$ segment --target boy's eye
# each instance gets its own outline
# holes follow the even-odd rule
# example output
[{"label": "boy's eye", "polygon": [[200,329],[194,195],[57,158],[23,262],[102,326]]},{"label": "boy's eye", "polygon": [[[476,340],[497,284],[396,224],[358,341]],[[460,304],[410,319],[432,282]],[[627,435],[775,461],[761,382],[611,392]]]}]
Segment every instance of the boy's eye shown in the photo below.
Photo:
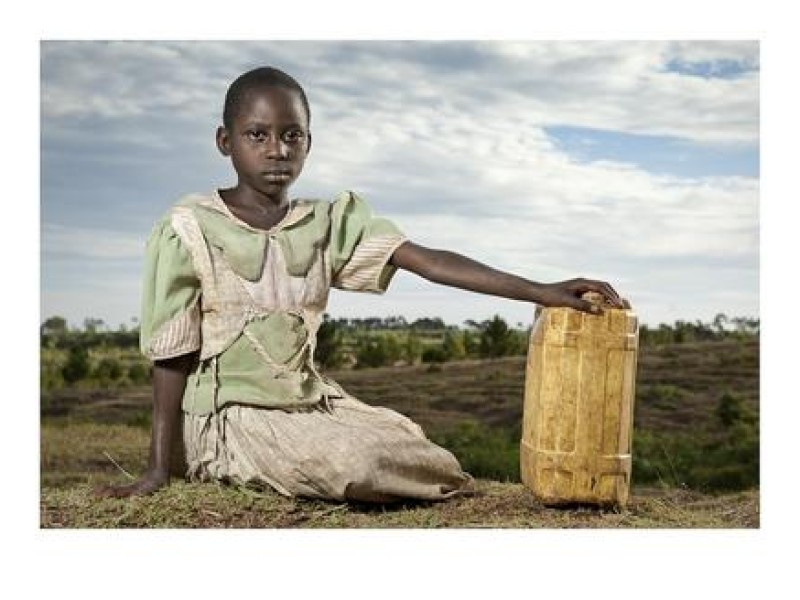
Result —
[{"label": "boy's eye", "polygon": [[246,132],[249,139],[260,142],[265,140],[267,136],[264,131],[256,130],[250,130]]},{"label": "boy's eye", "polygon": [[285,133],[283,137],[284,137],[284,141],[289,142],[295,142],[301,140],[304,136],[304,132],[301,130],[290,130]]}]

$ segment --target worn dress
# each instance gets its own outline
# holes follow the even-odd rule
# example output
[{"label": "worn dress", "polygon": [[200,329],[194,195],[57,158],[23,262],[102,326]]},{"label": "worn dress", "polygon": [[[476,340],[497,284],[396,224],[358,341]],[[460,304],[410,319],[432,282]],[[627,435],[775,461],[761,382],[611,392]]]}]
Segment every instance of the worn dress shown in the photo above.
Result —
[{"label": "worn dress", "polygon": [[418,425],[393,410],[369,406],[352,397],[339,384],[319,373],[313,361],[316,336],[325,309],[330,288],[377,293],[385,292],[396,269],[388,263],[393,252],[406,238],[391,221],[373,215],[367,203],[353,192],[342,192],[335,201],[293,200],[285,217],[268,231],[254,228],[234,216],[215,190],[212,194],[184,196],[157,224],[147,244],[141,325],[141,347],[145,355],[154,361],[199,351],[198,367],[189,376],[183,399],[183,449],[187,479],[194,481],[226,481],[245,485],[269,487],[287,496],[384,502],[407,498],[440,500],[471,489],[472,480],[451,453],[428,440]]}]

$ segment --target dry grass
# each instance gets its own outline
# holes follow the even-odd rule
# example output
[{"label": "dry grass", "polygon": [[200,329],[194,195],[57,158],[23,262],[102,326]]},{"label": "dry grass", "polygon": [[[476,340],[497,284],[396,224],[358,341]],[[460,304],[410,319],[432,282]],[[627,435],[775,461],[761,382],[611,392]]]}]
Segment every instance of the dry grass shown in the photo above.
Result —
[{"label": "dry grass", "polygon": [[92,486],[125,481],[125,476],[104,454],[109,454],[126,470],[138,475],[145,468],[148,433],[139,427],[84,424],[42,427],[41,524],[42,528],[201,528],[216,527],[251,528],[635,528],[750,528],[759,526],[759,491],[713,496],[675,489],[635,489],[628,507],[620,511],[588,508],[559,509],[542,506],[523,485],[479,480],[476,495],[438,503],[414,503],[380,506],[359,506],[316,501],[287,499],[275,494],[210,484],[175,483],[153,496],[126,500],[96,499],[90,494]]},{"label": "dry grass", "polygon": [[220,485],[177,483],[153,496],[121,500],[92,498],[88,484],[62,489],[44,489],[41,502],[41,527],[46,528],[443,528],[751,528],[759,526],[758,493],[753,491],[717,497],[710,497],[677,490],[643,491],[634,495],[627,508],[620,510],[601,510],[587,507],[567,509],[543,507],[522,485],[480,480],[474,496],[452,499],[445,502],[374,506],[288,499],[273,493],[258,493]]},{"label": "dry grass", "polygon": [[[133,475],[144,472],[149,436],[150,391],[143,387],[121,391],[67,390],[42,398],[41,461],[41,527],[52,528],[168,527],[173,528],[224,527],[251,528],[317,527],[366,528],[567,528],[751,528],[759,526],[759,496],[757,490],[719,496],[702,495],[684,490],[634,489],[629,506],[621,511],[545,508],[520,484],[479,481],[479,494],[438,504],[408,504],[391,507],[366,507],[287,499],[274,494],[258,495],[227,487],[178,483],[151,497],[126,500],[95,500],[89,492],[91,486],[125,479],[106,453]],[[419,422],[429,434],[472,417],[489,426],[515,426],[521,421],[524,384],[524,357],[451,363],[431,371],[425,366],[333,372],[332,376],[363,401],[394,408]],[[687,424],[711,420],[716,403],[725,387],[733,389],[758,411],[758,343],[718,342],[642,349],[637,384],[636,428],[678,432]]]}]

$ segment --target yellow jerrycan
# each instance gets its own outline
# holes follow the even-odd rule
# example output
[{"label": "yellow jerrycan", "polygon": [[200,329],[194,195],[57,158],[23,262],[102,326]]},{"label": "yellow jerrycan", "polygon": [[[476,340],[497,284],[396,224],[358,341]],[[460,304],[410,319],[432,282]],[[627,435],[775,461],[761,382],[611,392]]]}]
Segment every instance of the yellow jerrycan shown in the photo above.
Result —
[{"label": "yellow jerrycan", "polygon": [[[594,315],[569,308],[546,308],[541,311],[532,330],[526,366],[524,411],[520,456],[521,479],[544,505],[588,504],[609,507],[625,507],[630,489],[633,412],[638,346],[638,318],[631,309],[613,309],[605,305],[603,315]],[[605,301],[599,294],[589,293],[582,298],[598,304]]]}]

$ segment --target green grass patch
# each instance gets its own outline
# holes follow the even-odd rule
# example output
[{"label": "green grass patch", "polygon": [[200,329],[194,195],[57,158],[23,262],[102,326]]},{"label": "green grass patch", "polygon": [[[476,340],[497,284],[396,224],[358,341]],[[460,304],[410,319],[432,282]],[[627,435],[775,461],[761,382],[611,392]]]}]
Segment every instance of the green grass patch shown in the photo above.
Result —
[{"label": "green grass patch", "polygon": [[476,477],[503,481],[520,482],[519,459],[519,431],[510,428],[488,427],[476,421],[470,420],[460,423],[456,426],[430,436],[432,440],[451,451],[458,459],[463,469]]}]

